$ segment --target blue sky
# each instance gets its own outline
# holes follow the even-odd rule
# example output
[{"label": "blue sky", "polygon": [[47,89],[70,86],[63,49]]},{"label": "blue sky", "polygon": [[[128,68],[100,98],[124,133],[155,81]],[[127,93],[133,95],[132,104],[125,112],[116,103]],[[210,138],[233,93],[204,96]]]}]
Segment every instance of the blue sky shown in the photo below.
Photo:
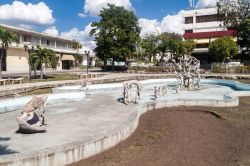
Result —
[{"label": "blue sky", "polygon": [[[97,20],[99,18],[89,16],[84,18],[78,17],[78,13],[83,11],[84,4],[84,0],[43,0],[49,7],[53,11],[53,15],[56,19],[55,24],[59,31],[67,31],[73,27],[77,27],[80,29],[86,26],[90,22]],[[188,4],[187,0],[180,0],[176,1],[172,0],[132,0],[132,5],[134,6],[136,14],[139,18],[157,19],[159,20],[168,14],[176,14],[180,10],[188,8]],[[20,0],[26,4],[29,3],[36,4],[42,1],[40,0]],[[10,4],[14,1],[10,0],[1,0],[0,5]]]},{"label": "blue sky", "polygon": [[[88,34],[91,28],[90,23],[99,19],[98,16],[99,11],[109,3],[114,3],[117,5],[125,7],[128,10],[134,10],[139,20],[139,24],[142,28],[141,36],[151,33],[158,33],[166,31],[171,32],[181,33],[182,31],[183,18],[181,14],[181,10],[187,10],[189,6],[188,4],[188,0],[21,0],[17,1],[9,0],[0,0],[0,23],[24,28],[33,29],[33,30],[78,40],[90,47],[94,46],[93,38],[89,38]],[[215,4],[216,0],[197,0],[196,7],[205,7]]]}]

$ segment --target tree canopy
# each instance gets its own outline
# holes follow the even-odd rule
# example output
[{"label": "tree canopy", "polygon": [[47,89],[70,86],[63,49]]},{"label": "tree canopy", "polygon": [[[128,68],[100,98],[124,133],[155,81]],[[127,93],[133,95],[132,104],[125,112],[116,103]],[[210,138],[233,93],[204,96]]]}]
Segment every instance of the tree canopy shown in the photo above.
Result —
[{"label": "tree canopy", "polygon": [[0,35],[1,47],[2,51],[1,49],[0,60],[0,80],[2,77],[2,62],[4,54],[4,50],[5,52],[9,47],[9,45],[13,42],[18,42],[18,40],[16,34],[13,33],[6,30],[4,27],[0,26]]},{"label": "tree canopy", "polygon": [[224,23],[227,27],[231,28],[238,29],[240,25],[246,21],[250,16],[249,8],[250,4],[250,1],[248,0],[219,0],[217,4],[218,12],[218,14],[220,18]]},{"label": "tree canopy", "polygon": [[31,64],[34,70],[40,65],[40,78],[43,79],[43,70],[45,66],[49,66],[53,68],[56,68],[57,64],[57,60],[58,62],[56,55],[54,51],[46,48],[41,48],[43,47],[38,46],[36,50],[35,50],[31,56]]},{"label": "tree canopy", "polygon": [[93,28],[90,33],[90,35],[95,36],[95,39],[97,47],[94,50],[98,58],[104,61],[104,62],[111,58],[115,61],[126,61],[128,57],[132,54],[136,52],[136,47],[138,42],[140,38],[140,28],[138,24],[138,20],[136,16],[133,11],[128,11],[122,7],[118,7],[114,5],[108,4],[108,8],[103,8],[101,11],[99,16],[101,17],[100,21],[91,23]]},{"label": "tree canopy", "polygon": [[140,44],[140,46],[143,50],[143,54],[145,54],[144,60],[146,60],[150,62],[153,60],[155,61],[156,57],[155,59],[156,54],[158,51],[158,47],[159,37],[154,35],[148,35],[144,38],[143,38]]},{"label": "tree canopy", "polygon": [[223,37],[215,40],[209,44],[209,51],[210,55],[214,57],[214,59],[218,61],[219,62],[223,62],[228,60],[232,58],[237,55],[238,49],[237,45],[236,43],[232,37]]},{"label": "tree canopy", "polygon": [[158,52],[161,56],[160,62],[161,61],[162,62],[165,56],[166,57],[168,52],[169,54],[170,52],[171,58],[176,57],[187,55],[191,55],[193,50],[195,47],[195,42],[192,40],[185,40],[184,42],[180,34],[170,33],[165,32],[158,35],[149,35],[143,38],[141,43],[141,47],[143,48],[145,56],[146,54],[148,58],[148,59],[152,60],[151,56],[152,58],[153,56],[153,61],[156,62],[156,55]]},{"label": "tree canopy", "polygon": [[242,51],[242,55],[246,54],[250,55],[250,1],[248,0],[220,0],[217,5],[218,9],[218,13],[221,19],[224,23],[229,29],[235,29],[239,31],[238,35],[239,43],[242,48],[247,48]]}]

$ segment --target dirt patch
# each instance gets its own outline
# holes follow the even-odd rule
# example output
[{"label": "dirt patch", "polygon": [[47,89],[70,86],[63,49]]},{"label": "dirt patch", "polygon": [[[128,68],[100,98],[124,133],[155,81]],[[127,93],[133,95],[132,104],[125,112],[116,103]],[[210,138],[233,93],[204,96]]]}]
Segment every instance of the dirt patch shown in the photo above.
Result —
[{"label": "dirt patch", "polygon": [[249,128],[250,114],[250,97],[241,98],[241,106],[234,108],[224,108],[182,107],[149,111],[140,118],[140,123],[135,133],[125,141],[107,151],[85,160],[79,162],[71,165],[75,166],[85,165],[90,166],[108,166],[112,165],[127,166],[136,166],[140,165],[147,166],[159,166],[163,165],[174,166],[178,166],[182,165],[189,166],[207,166],[205,165],[222,166],[250,165],[250,126]]}]

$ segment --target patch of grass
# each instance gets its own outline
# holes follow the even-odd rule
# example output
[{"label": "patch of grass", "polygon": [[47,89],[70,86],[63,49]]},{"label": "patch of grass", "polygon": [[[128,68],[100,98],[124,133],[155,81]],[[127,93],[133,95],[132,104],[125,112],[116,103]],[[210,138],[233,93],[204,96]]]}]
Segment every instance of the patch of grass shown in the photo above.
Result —
[{"label": "patch of grass", "polygon": [[[40,79],[40,77],[35,79],[32,79],[30,82],[34,83],[37,82],[43,82],[52,81],[56,81],[71,80],[76,80],[80,78],[75,74],[67,74],[63,73],[65,74],[58,74],[48,75],[44,76],[44,79]],[[29,82],[30,81],[27,79],[26,78],[25,82]]]},{"label": "patch of grass", "polygon": [[43,88],[45,89],[40,89],[28,92],[20,94],[20,96],[30,96],[34,95],[47,94],[52,93],[52,89],[50,88]]}]

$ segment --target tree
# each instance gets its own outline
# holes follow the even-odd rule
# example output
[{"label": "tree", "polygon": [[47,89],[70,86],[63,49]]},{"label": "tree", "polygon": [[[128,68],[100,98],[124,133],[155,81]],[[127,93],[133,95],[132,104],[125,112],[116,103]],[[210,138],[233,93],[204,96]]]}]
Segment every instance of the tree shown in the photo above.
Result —
[{"label": "tree", "polygon": [[140,38],[139,36],[140,32],[140,28],[138,22],[138,20],[133,11],[128,11],[122,7],[118,7],[114,5],[108,4],[108,8],[103,8],[100,13],[101,18],[99,22],[93,22],[92,25],[93,28],[90,33],[91,36],[95,36],[95,39],[97,47],[94,50],[98,58],[104,61],[105,66],[108,59],[112,58],[114,67],[114,61],[126,61],[128,56],[133,54],[136,50],[136,45]]},{"label": "tree", "polygon": [[74,55],[75,61],[75,65],[78,66],[80,65],[83,60],[83,56],[81,54],[77,53],[75,54]]},{"label": "tree", "polygon": [[184,40],[186,41],[181,41],[179,42],[178,51],[178,56],[191,55],[196,45],[197,44],[193,41],[195,40]]},{"label": "tree", "polygon": [[239,26],[239,30],[240,30],[238,35],[239,37],[239,42],[240,46],[244,48],[244,47],[248,49],[244,50],[243,50],[242,54],[249,55],[250,57],[250,19],[247,19],[246,21]]},{"label": "tree", "polygon": [[223,21],[226,26],[230,28],[238,29],[240,25],[246,21],[249,17],[250,15],[249,11],[250,1],[248,0],[219,0],[217,4],[219,18]]},{"label": "tree", "polygon": [[37,55],[36,52],[37,51],[33,52],[32,53],[30,56],[30,60],[31,70],[34,70],[34,77],[35,79],[37,75],[37,71],[36,73],[38,66],[39,68],[40,62],[38,53]]},{"label": "tree", "polygon": [[216,60],[219,62],[227,61],[228,60],[232,58],[237,55],[238,49],[237,45],[236,43],[232,37],[223,37],[215,40],[209,44],[209,52],[214,58]]},{"label": "tree", "polygon": [[82,44],[77,41],[73,40],[72,46],[73,48],[78,50],[82,48]]},{"label": "tree", "polygon": [[239,43],[242,48],[247,48],[246,50],[242,52],[243,55],[246,54],[250,55],[250,6],[250,1],[248,0],[220,0],[217,5],[218,9],[218,15],[220,19],[225,23],[223,24],[229,28],[229,29],[233,29],[238,30],[238,35]]},{"label": "tree", "polygon": [[51,50],[46,48],[41,48],[39,45],[32,55],[32,61],[31,61],[33,66],[36,67],[39,65],[40,65],[40,78],[43,79],[43,70],[45,66],[49,66],[53,68],[56,68],[57,62],[57,58],[54,51]]},{"label": "tree", "polygon": [[169,33],[165,32],[160,35],[160,40],[159,44],[160,42],[158,49],[160,53],[161,51],[162,56],[161,58],[162,60],[165,55],[165,53],[170,52],[172,57],[174,53],[175,54],[178,54],[178,49],[181,43],[182,39],[182,38],[179,34],[173,33]]},{"label": "tree", "polygon": [[[147,35],[143,40],[142,38],[142,42],[141,40],[140,46],[143,50],[144,54],[148,55],[147,56],[148,61],[151,62],[153,57],[153,60],[155,63],[156,59],[156,54],[158,51],[158,47],[159,37],[155,35]],[[146,59],[145,57],[144,60]]]},{"label": "tree", "polygon": [[2,77],[2,64],[4,53],[4,51],[7,55],[7,49],[8,49],[10,44],[13,42],[18,42],[17,36],[13,33],[8,31],[1,26],[0,27],[0,32],[1,48],[0,63],[0,80]]}]

